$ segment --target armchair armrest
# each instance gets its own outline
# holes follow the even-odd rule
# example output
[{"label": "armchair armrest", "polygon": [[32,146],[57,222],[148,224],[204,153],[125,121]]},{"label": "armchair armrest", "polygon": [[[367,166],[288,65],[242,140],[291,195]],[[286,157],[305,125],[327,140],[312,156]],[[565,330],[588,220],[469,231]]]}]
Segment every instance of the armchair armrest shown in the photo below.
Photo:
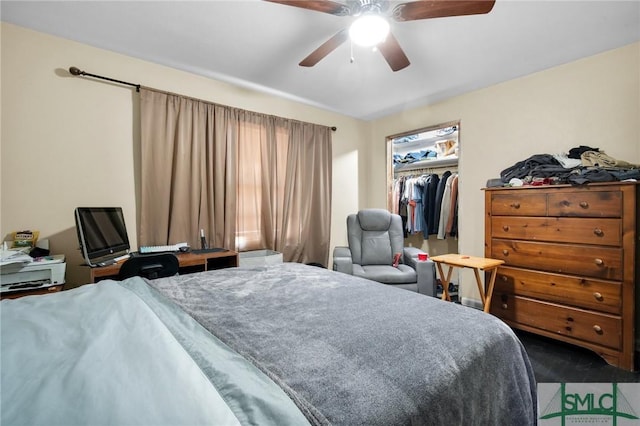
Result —
[{"label": "armchair armrest", "polygon": [[353,265],[352,261],[351,252],[348,247],[335,247],[333,253],[333,270],[338,272],[342,272],[353,276]]},{"label": "armchair armrest", "polygon": [[418,261],[418,254],[425,253],[423,250],[413,247],[403,247],[403,263],[408,265],[415,269]]},{"label": "armchair armrest", "polygon": [[426,261],[418,261],[416,269],[418,284],[418,293],[428,295],[433,297],[437,296],[436,286],[437,280],[436,281],[435,263],[430,259]]},{"label": "armchair armrest", "polygon": [[436,297],[436,286],[437,282],[435,268],[435,264],[432,260],[422,261],[418,261],[418,254],[426,252],[414,247],[406,247],[403,249],[404,255],[403,259],[404,263],[416,270],[417,279],[418,293]]}]

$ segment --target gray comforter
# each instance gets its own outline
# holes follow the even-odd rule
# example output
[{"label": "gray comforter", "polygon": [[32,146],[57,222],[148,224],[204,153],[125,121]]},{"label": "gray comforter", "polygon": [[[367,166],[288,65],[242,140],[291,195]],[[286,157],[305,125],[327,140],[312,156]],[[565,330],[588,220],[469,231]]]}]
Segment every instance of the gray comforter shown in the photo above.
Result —
[{"label": "gray comforter", "polygon": [[498,319],[477,310],[316,267],[286,263],[267,267],[235,268],[154,280],[150,284],[179,305],[213,334],[254,364],[283,388],[312,424],[369,425],[524,425],[536,423],[536,384],[525,350],[510,329]]}]

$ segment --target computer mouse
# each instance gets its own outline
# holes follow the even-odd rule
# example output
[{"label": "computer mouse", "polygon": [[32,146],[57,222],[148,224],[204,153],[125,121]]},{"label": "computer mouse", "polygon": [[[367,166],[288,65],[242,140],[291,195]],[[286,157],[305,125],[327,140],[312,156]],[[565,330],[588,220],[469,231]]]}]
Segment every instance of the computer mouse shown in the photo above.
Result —
[{"label": "computer mouse", "polygon": [[185,253],[183,252],[187,252],[190,251],[190,247],[188,246],[183,246],[179,248],[179,251]]}]

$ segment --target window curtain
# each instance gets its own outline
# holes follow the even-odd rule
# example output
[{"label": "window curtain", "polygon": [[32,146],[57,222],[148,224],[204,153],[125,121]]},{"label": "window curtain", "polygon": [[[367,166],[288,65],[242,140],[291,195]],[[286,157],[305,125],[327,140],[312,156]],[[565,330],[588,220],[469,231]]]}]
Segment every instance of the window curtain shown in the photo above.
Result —
[{"label": "window curtain", "polygon": [[327,127],[219,105],[181,96],[143,88],[140,97],[141,129],[141,166],[140,245],[163,245],[186,241],[193,247],[200,247],[200,229],[204,230],[210,246],[223,247],[241,251],[269,249],[281,252],[286,261],[327,264],[329,252],[331,197],[331,129]]}]

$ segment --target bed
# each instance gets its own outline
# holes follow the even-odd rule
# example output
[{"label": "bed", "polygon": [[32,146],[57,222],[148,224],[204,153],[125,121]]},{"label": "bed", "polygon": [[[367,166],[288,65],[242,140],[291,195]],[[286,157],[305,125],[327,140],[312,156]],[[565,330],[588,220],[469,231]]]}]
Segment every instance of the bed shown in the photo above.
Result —
[{"label": "bed", "polygon": [[497,318],[474,309],[313,266],[287,263],[257,267],[232,268],[147,281],[137,276],[121,282],[108,280],[55,294],[1,301],[1,424],[74,424],[233,425],[414,425],[524,425],[536,423],[536,383],[525,350],[511,330]]}]

